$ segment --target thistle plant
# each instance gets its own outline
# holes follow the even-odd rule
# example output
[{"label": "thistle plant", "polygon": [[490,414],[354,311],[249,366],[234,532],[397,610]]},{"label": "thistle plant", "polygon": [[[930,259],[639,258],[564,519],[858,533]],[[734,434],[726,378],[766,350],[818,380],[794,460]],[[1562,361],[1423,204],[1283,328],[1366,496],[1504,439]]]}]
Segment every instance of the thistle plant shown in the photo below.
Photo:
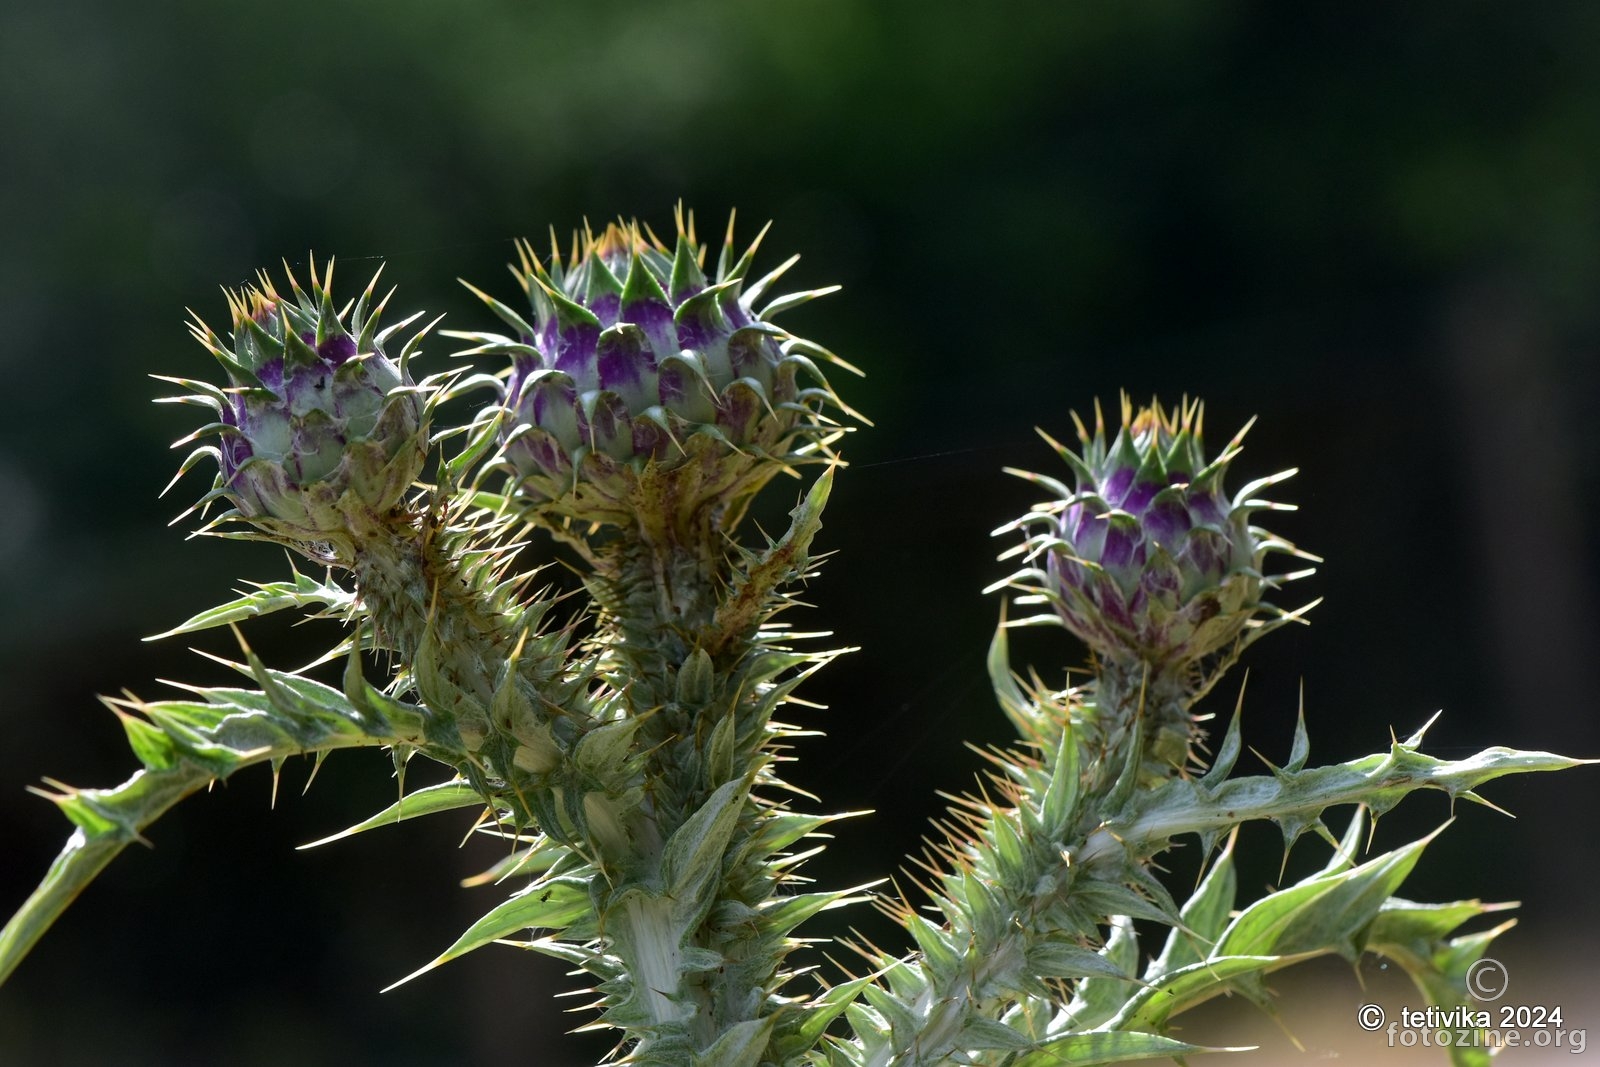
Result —
[{"label": "thistle plant", "polygon": [[[193,332],[224,370],[224,384],[177,377],[182,402],[211,411],[178,475],[209,459],[218,474],[198,505],[205,533],[274,541],[313,565],[188,619],[170,633],[191,633],[282,610],[343,621],[338,643],[301,671],[270,668],[240,637],[239,685],[185,687],[165,700],[110,699],[142,768],[119,788],[46,791],[77,827],[53,867],[0,935],[1,979],[110,860],[173,804],[246,766],[359,746],[387,749],[402,783],[397,802],[337,837],[420,816],[466,808],[506,851],[485,877],[507,895],[411,978],[494,941],[557,957],[589,976],[595,1024],[615,1029],[619,1062],[692,1066],[1104,1063],[1212,1052],[1172,1036],[1173,1018],[1220,993],[1267,1002],[1266,974],[1314,956],[1380,954],[1407,970],[1430,1005],[1465,1003],[1467,970],[1502,929],[1460,932],[1494,904],[1414,904],[1395,894],[1432,837],[1362,859],[1372,821],[1421,788],[1468,800],[1499,775],[1572,767],[1581,760],[1496,747],[1455,762],[1424,754],[1422,731],[1360,761],[1312,768],[1303,716],[1286,762],[1258,775],[1235,773],[1243,742],[1237,713],[1221,738],[1206,737],[1199,705],[1256,639],[1305,615],[1278,603],[1297,572],[1269,573],[1279,559],[1313,559],[1253,523],[1279,506],[1257,497],[1287,474],[1226,490],[1244,432],[1209,456],[1199,401],[1123,409],[1113,436],[1098,406],[1073,449],[1046,438],[1066,465],[1065,475],[1025,474],[1048,498],[1000,530],[1019,569],[995,586],[1031,615],[1001,622],[988,656],[995,697],[1019,734],[1014,747],[993,752],[989,787],[957,803],[943,839],[910,872],[919,900],[870,888],[812,890],[796,870],[833,814],[790,809],[778,771],[796,686],[835,655],[789,625],[796,587],[807,578],[845,432],[864,425],[824,375],[850,365],[778,324],[782,313],[829,290],[770,295],[790,261],[755,277],[756,243],[740,251],[730,223],[712,271],[690,215],[679,212],[670,244],[636,221],[588,229],[546,257],[517,245],[518,304],[474,288],[501,329],[442,332],[466,345],[453,369],[413,377],[429,327],[379,326],[390,296],[335,297],[332,264],[228,293],[227,337],[196,319]],[[858,976],[799,956],[801,926],[820,911],[873,900],[906,930],[903,948],[854,944],[867,963]],[[1254,899],[1241,895],[1233,863],[1239,826],[1273,822],[1289,847],[1309,830],[1333,849],[1318,873]],[[1083,682],[1058,690],[1011,668],[1010,628],[1057,625],[1089,649]],[[752,532],[745,513],[781,474],[804,486],[781,537]],[[537,564],[552,539],[573,554],[584,579],[580,598],[540,587]],[[1183,900],[1160,861],[1186,838],[1199,841],[1205,869]],[[448,781],[405,791],[404,771],[417,756],[448,767]],[[1453,1048],[1455,1063],[1481,1064],[1481,1049]],[[1349,810],[1341,835],[1327,825],[1333,808]]]}]

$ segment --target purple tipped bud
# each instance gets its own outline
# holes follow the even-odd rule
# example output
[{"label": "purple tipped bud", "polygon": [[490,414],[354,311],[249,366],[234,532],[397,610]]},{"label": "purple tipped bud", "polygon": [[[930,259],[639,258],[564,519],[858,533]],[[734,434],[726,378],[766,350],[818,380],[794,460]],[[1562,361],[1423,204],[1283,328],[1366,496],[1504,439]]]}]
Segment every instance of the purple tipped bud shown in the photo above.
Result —
[{"label": "purple tipped bud", "polygon": [[[589,234],[565,264],[559,254],[542,262],[528,245],[519,246],[519,268],[532,308],[531,329],[516,339],[535,351],[517,355],[506,393],[505,453],[524,499],[600,521],[623,522],[639,495],[630,488],[641,476],[662,477],[692,465],[705,502],[733,522],[751,494],[780,468],[814,458],[840,431],[822,412],[828,404],[840,406],[810,358],[790,354],[786,346],[804,344],[763,318],[752,297],[741,296],[751,255],[722,255],[715,280],[704,275],[705,249],[694,240],[692,221],[679,216],[677,241],[669,248],[636,222],[611,224],[598,236]],[[548,452],[552,438],[565,451],[557,463]],[[501,343],[511,339],[480,335],[484,342]],[[530,426],[546,431],[544,436],[524,432]],[[765,282],[751,285],[758,297]]]},{"label": "purple tipped bud", "polygon": [[1272,611],[1262,600],[1271,584],[1261,576],[1264,557],[1284,544],[1249,526],[1246,509],[1223,496],[1219,471],[1197,478],[1208,466],[1201,439],[1201,405],[1187,402],[1171,413],[1157,405],[1134,412],[1124,397],[1122,427],[1110,443],[1098,414],[1093,434],[1080,426],[1080,449],[1071,462],[1079,477],[1075,492],[1046,527],[1035,527],[1048,583],[1044,589],[1065,626],[1104,658],[1130,667],[1143,663],[1160,674],[1205,678],[1203,663],[1236,648]]},{"label": "purple tipped bud", "polygon": [[332,309],[331,265],[319,276],[313,264],[311,292],[303,292],[291,276],[292,301],[279,296],[264,273],[258,285],[228,295],[233,321],[231,348],[201,324],[194,330],[228,372],[231,386],[221,406],[218,493],[232,501],[240,515],[269,535],[292,543],[335,541],[348,526],[351,508],[383,513],[397,505],[420,473],[427,446],[425,403],[403,368],[390,360],[376,342],[376,313],[369,313],[372,286],[342,318]]}]

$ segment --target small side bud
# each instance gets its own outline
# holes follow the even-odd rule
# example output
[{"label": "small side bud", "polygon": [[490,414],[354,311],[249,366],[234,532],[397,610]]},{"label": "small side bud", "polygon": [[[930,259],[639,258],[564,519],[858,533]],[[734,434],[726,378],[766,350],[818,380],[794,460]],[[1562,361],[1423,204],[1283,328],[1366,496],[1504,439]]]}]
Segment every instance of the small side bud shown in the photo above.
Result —
[{"label": "small side bud", "polygon": [[491,703],[490,712],[491,718],[499,729],[516,734],[518,730],[533,727],[538,721],[533,699],[525,690],[526,684],[517,671],[516,660],[507,660],[501,671]]},{"label": "small side bud", "polygon": [[1121,428],[1110,442],[1098,410],[1092,434],[1078,421],[1080,446],[1077,452],[1051,441],[1075,474],[1073,487],[1040,475],[1022,474],[1060,496],[1004,529],[1025,529],[1031,567],[1013,579],[1015,585],[1045,595],[1063,624],[1105,660],[1120,665],[1132,676],[1182,678],[1190,692],[1201,692],[1215,680],[1207,664],[1214,658],[1222,659],[1291,616],[1265,602],[1279,580],[1265,575],[1266,558],[1277,551],[1307,558],[1286,541],[1250,524],[1254,512],[1282,508],[1254,498],[1255,492],[1293,472],[1256,482],[1230,498],[1222,484],[1228,466],[1238,453],[1243,429],[1216,458],[1207,458],[1201,439],[1203,407],[1197,400],[1167,410],[1157,402],[1136,411],[1124,395]]},{"label": "small side bud", "polygon": [[373,285],[341,313],[331,298],[332,263],[319,274],[313,263],[309,293],[290,275],[291,296],[281,296],[263,272],[258,284],[228,295],[232,319],[231,336],[226,341],[197,318],[191,331],[223,366],[229,380],[227,389],[183,381],[199,393],[179,400],[211,406],[217,419],[201,431],[217,433],[218,479],[206,501],[221,498],[232,503],[240,517],[271,538],[295,544],[341,541],[353,512],[384,515],[402,500],[422,471],[428,448],[428,389],[412,380],[405,364],[420,335],[414,336],[396,360],[387,355],[384,344],[394,330],[376,330],[382,302],[372,308]]},{"label": "small side bud", "polygon": [[697,648],[685,661],[679,670],[677,678],[676,697],[679,704],[689,709],[700,707],[711,701],[715,676],[713,663],[709,654],[703,649]]},{"label": "small side bud", "polygon": [[534,723],[520,726],[513,725],[513,734],[520,743],[513,756],[513,762],[516,767],[531,774],[546,774],[557,768],[561,761],[561,751],[554,741],[551,729],[547,724]]}]

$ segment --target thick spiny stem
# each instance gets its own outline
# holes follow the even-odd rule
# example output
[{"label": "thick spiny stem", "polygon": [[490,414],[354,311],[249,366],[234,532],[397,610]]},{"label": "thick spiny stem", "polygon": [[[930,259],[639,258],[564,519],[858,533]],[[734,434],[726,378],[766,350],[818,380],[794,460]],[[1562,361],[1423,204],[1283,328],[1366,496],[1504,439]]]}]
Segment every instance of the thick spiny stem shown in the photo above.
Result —
[{"label": "thick spiny stem", "polygon": [[428,712],[430,739],[463,755],[454,765],[485,797],[507,806],[521,825],[536,824],[559,840],[571,840],[572,830],[556,814],[561,807],[553,790],[584,730],[593,725],[583,681],[569,670],[562,636],[532,633],[536,619],[514,609],[489,579],[476,579],[436,513],[413,514],[397,510],[382,516],[366,515],[353,529],[356,552],[345,564],[355,574],[362,601],[378,628],[382,641],[398,651]]},{"label": "thick spiny stem", "polygon": [[1185,670],[1164,668],[1132,658],[1097,657],[1092,698],[1084,710],[1086,720],[1095,727],[1084,739],[1087,743],[1097,734],[1105,744],[1102,773],[1117,773],[1127,760],[1121,746],[1134,743],[1140,744],[1140,784],[1152,786],[1186,769],[1191,759],[1195,728],[1189,709],[1194,697]]},{"label": "thick spiny stem", "polygon": [[355,574],[363,602],[378,625],[382,639],[396,647],[404,661],[415,665],[426,659],[433,660],[431,671],[417,670],[417,681],[423,698],[436,713],[453,713],[463,731],[484,732],[497,679],[518,639],[510,618],[487,602],[482,592],[471,587],[458,559],[443,548],[438,517],[395,512],[372,520],[358,535],[357,550],[347,567]]},{"label": "thick spiny stem", "polygon": [[[746,759],[718,768],[708,749],[716,727],[725,717],[750,718],[755,693],[741,692],[736,679],[754,633],[739,635],[734,655],[714,664],[698,644],[714,622],[718,591],[728,588],[730,569],[725,550],[699,538],[685,544],[658,527],[656,541],[629,537],[607,556],[600,577],[620,593],[615,626],[620,638],[614,647],[621,674],[627,679],[629,701],[637,712],[652,711],[640,729],[640,744],[649,756],[649,801],[638,809],[629,830],[635,841],[663,841],[677,831],[725,781],[721,775],[747,776],[753,772]],[[713,949],[712,931],[705,926],[690,932],[690,945],[665,944],[675,937],[649,910],[635,904],[623,914],[635,931],[632,940],[643,948],[634,981],[650,983],[651,997],[675,1017],[685,1014],[681,1005],[693,1005],[688,1017],[694,1047],[704,1050],[726,1026],[750,1019],[761,998],[753,997],[743,1005],[719,1003],[708,984],[681,975],[681,948]],[[636,857],[642,866],[660,866],[660,849]],[[669,975],[649,963],[678,960]]]},{"label": "thick spiny stem", "polygon": [[[758,911],[771,899],[779,881],[764,835],[777,808],[749,798],[750,787],[771,783],[769,745],[776,735],[769,717],[782,695],[774,652],[760,630],[779,604],[774,589],[803,573],[826,488],[796,511],[796,526],[764,556],[752,557],[733,546],[705,513],[651,512],[601,554],[594,583],[607,612],[613,668],[639,726],[636,745],[644,754],[646,798],[629,816],[629,837],[638,843],[629,879],[612,887],[627,931],[618,944],[640,989],[656,1027],[638,1051],[669,1058],[703,1052],[739,1024],[757,1025],[776,1010],[768,994],[781,982],[778,971],[787,949],[782,932],[763,928]],[[678,842],[730,798],[724,844],[706,857],[708,878],[690,914],[633,891],[632,886],[671,886],[671,845],[645,849],[643,842]],[[690,962],[695,958],[719,961],[715,967]]]}]

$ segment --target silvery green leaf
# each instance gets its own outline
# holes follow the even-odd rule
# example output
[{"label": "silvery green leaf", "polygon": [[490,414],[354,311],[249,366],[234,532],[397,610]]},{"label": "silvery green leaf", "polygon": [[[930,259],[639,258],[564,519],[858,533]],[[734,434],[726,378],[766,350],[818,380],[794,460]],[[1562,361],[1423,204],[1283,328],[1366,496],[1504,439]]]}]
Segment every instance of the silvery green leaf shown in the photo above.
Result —
[{"label": "silvery green leaf", "polygon": [[1509,904],[1486,904],[1476,900],[1437,904],[1416,903],[1392,897],[1381,908],[1364,934],[1364,943],[1369,946],[1390,945],[1411,947],[1419,951],[1431,951],[1432,946],[1446,938],[1450,933],[1472,918],[1509,909]]},{"label": "silvery green leaf", "polygon": [[1011,670],[1006,623],[1003,615],[989,646],[986,663],[991,684],[996,698],[1004,712],[1016,723],[1026,722],[1031,716],[1031,707]]},{"label": "silvery green leaf", "polygon": [[805,1006],[803,1020],[791,1034],[779,1034],[778,1044],[785,1056],[794,1056],[814,1048],[822,1039],[830,1024],[855,1002],[863,988],[873,980],[868,976],[833,985],[820,995],[815,997]]},{"label": "silvery green leaf", "polygon": [[1230,836],[1222,852],[1218,854],[1195,892],[1183,906],[1181,912],[1182,925],[1172,927],[1160,956],[1151,963],[1147,978],[1153,981],[1163,975],[1182,969],[1210,955],[1217,939],[1227,926],[1237,891],[1237,877],[1232,859],[1236,836]]},{"label": "silvery green leaf", "polygon": [[686,927],[690,918],[704,913],[711,903],[704,890],[721,872],[721,859],[726,849],[748,790],[748,783],[742,779],[724,783],[674,834],[665,846],[662,867],[668,895],[674,900]]},{"label": "silvery green leaf", "polygon": [[466,780],[457,779],[414,790],[377,814],[338,833],[301,845],[299,849],[307,849],[330,843],[372,829],[439,812],[484,805],[483,797]]},{"label": "silvery green leaf", "polygon": [[1117,1031],[1080,1033],[1053,1040],[1013,1061],[1012,1067],[1078,1067],[1146,1059],[1176,1058],[1206,1052],[1249,1051],[1243,1048],[1208,1048],[1149,1033]]},{"label": "silvery green leaf", "polygon": [[1124,983],[1133,983],[1137,981],[1124,966],[1103,954],[1076,944],[1047,941],[1029,946],[1026,956],[1027,964],[1033,973],[1041,977],[1073,979],[1092,977],[1102,978]]},{"label": "silvery green leaf", "polygon": [[1055,757],[1050,765],[1051,777],[1040,804],[1040,816],[1047,832],[1055,838],[1066,833],[1071,821],[1076,814],[1081,786],[1079,766],[1079,750],[1072,729],[1063,729]]},{"label": "silvery green leaf", "polygon": [[736,1024],[724,1031],[718,1039],[704,1052],[696,1054],[693,1060],[693,1067],[754,1067],[761,1062],[767,1047],[775,1017],[770,1015],[760,1019],[750,1020]]},{"label": "silvery green leaf", "polygon": [[343,612],[355,604],[355,594],[331,582],[322,582],[296,571],[292,581],[258,584],[254,592],[243,594],[238,598],[198,614],[169,630],[145,639],[149,641],[200,631],[291,608],[303,609],[317,607],[332,615]]},{"label": "silvery green leaf", "polygon": [[1356,938],[1412,869],[1432,836],[1384,854],[1366,863],[1332,875],[1319,875],[1271,894],[1244,909],[1219,939],[1211,957],[1240,956],[1282,956],[1335,951],[1350,958],[1356,954]]},{"label": "silvery green leaf", "polygon": [[[291,755],[322,754],[339,748],[388,746],[398,740],[361,719],[334,699],[307,699],[314,690],[281,686],[276,698],[262,690],[189,688],[200,700],[146,703],[130,698],[113,702],[145,767],[118,788],[85,790],[51,783],[56,791],[45,793],[77,827],[40,884],[0,932],[0,982],[6,978],[48,928],[114,857],[177,802],[248,765],[266,763],[276,766]],[[267,676],[281,684],[283,677],[267,671]],[[294,706],[291,714],[281,706],[286,700]]]},{"label": "silvery green leaf", "polygon": [[475,923],[446,950],[428,964],[386,988],[393,989],[475,949],[524,930],[562,930],[591,917],[592,911],[587,878],[576,877],[537,880],[494,908]]},{"label": "silvery green leaf", "polygon": [[1132,921],[1123,916],[1112,920],[1110,932],[1103,953],[1105,960],[1114,967],[1114,972],[1104,977],[1090,977],[1077,985],[1075,998],[1066,1010],[1074,1030],[1088,1030],[1100,1027],[1120,1011],[1137,988],[1136,979],[1139,951],[1137,935]]},{"label": "silvery green leaf", "polygon": [[964,1025],[956,1043],[960,1048],[982,1051],[992,1050],[1013,1051],[1028,1048],[1036,1044],[1031,1038],[1000,1022],[973,1015]]},{"label": "silvery green leaf", "polygon": [[1136,991],[1123,1010],[1109,1028],[1135,1030],[1162,1030],[1171,1017],[1229,990],[1229,979],[1249,974],[1259,974],[1309,957],[1302,956],[1228,956],[1208,958],[1168,972],[1157,981]]}]

